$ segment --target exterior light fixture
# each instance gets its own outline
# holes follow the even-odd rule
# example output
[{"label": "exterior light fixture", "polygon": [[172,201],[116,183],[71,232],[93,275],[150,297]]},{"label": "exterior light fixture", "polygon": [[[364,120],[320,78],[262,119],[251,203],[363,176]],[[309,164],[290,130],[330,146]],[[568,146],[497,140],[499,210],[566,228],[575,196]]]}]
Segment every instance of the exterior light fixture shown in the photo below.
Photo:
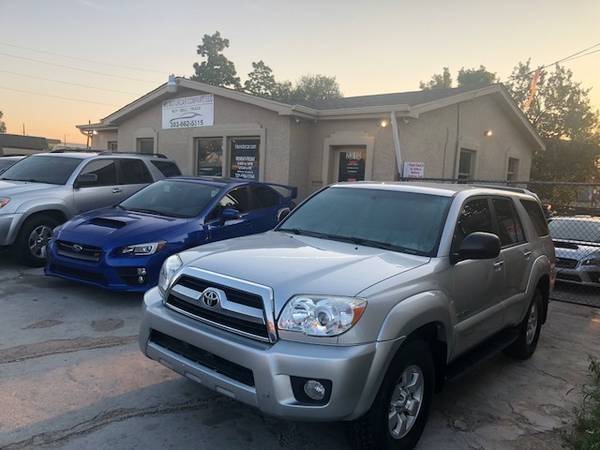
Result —
[{"label": "exterior light fixture", "polygon": [[388,121],[384,119],[382,119],[379,124],[380,126],[380,127],[384,128],[388,126]]},{"label": "exterior light fixture", "polygon": [[97,130],[93,130],[92,133],[94,135],[98,135],[98,131]]},{"label": "exterior light fixture", "polygon": [[485,137],[489,137],[493,136],[493,131],[490,129],[489,129],[485,131],[484,134]]}]

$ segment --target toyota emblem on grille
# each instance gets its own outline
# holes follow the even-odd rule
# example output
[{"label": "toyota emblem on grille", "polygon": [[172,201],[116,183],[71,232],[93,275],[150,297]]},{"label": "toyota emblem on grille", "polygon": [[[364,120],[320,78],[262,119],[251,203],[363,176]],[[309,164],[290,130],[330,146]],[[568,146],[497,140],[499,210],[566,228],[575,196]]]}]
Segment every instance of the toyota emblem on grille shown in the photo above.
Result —
[{"label": "toyota emblem on grille", "polygon": [[72,246],[72,250],[77,253],[81,253],[83,251],[83,247],[81,245],[75,244]]},{"label": "toyota emblem on grille", "polygon": [[203,291],[201,299],[204,304],[205,305],[210,308],[216,308],[221,301],[221,295],[219,291],[212,288],[208,288]]}]

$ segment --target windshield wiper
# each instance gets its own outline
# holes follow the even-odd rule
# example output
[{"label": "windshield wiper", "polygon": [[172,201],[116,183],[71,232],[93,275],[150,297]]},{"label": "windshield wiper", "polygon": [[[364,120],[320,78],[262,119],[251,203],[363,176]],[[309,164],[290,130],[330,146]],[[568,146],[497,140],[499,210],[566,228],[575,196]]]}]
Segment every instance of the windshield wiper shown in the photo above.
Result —
[{"label": "windshield wiper", "polygon": [[184,218],[188,217],[188,216],[180,214],[170,213],[169,214],[158,211],[157,210],[141,208],[132,208],[128,209],[123,207],[119,205],[116,205],[123,209],[128,211],[137,212],[156,215],[164,217],[180,218]]}]

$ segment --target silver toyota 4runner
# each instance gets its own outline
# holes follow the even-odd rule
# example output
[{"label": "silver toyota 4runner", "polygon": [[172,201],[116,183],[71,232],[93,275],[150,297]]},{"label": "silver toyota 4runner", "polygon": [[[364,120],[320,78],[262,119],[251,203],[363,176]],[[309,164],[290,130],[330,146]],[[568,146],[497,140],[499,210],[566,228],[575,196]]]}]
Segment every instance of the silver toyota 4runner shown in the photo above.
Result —
[{"label": "silver toyota 4runner", "polygon": [[77,214],[93,209],[115,205],[150,183],[168,176],[181,174],[175,163],[159,155],[126,154],[97,151],[62,151],[32,155],[17,162],[0,175],[0,247],[10,246],[21,261],[31,266],[42,266],[45,262],[45,248],[54,228]]},{"label": "silver toyota 4runner", "polygon": [[484,357],[502,350],[519,359],[529,358],[535,350],[548,308],[548,298],[554,282],[554,250],[539,201],[532,193],[463,185],[357,183],[334,185],[321,190],[298,207],[274,231],[201,246],[168,258],[162,268],[158,287],[146,292],[140,336],[140,347],[148,357],[213,390],[260,409],[264,413],[288,419],[336,421],[353,421],[355,442],[362,448],[413,448],[425,427],[433,392],[440,389],[443,383]]}]

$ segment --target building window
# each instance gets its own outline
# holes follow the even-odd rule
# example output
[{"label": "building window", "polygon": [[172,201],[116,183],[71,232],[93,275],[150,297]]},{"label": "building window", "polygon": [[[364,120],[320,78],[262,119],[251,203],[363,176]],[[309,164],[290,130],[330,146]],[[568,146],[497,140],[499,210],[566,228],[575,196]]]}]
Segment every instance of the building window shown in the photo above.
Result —
[{"label": "building window", "polygon": [[137,138],[136,143],[137,147],[137,151],[138,153],[149,154],[153,154],[154,152],[154,138]]},{"label": "building window", "polygon": [[518,180],[519,164],[519,159],[511,157],[509,157],[508,160],[507,172],[506,177],[507,181],[514,181]]},{"label": "building window", "polygon": [[204,176],[223,176],[223,138],[219,137],[220,138],[195,138],[195,146],[197,157],[197,175]]},{"label": "building window", "polygon": [[476,151],[465,149],[461,149],[460,152],[459,164],[457,178],[460,180],[472,180],[474,177],[476,157]]},{"label": "building window", "polygon": [[108,141],[107,144],[107,150],[112,151],[116,151],[117,149],[117,141]]},{"label": "building window", "polygon": [[231,138],[230,143],[230,177],[259,181],[259,153],[260,139],[256,137],[250,138]]}]

